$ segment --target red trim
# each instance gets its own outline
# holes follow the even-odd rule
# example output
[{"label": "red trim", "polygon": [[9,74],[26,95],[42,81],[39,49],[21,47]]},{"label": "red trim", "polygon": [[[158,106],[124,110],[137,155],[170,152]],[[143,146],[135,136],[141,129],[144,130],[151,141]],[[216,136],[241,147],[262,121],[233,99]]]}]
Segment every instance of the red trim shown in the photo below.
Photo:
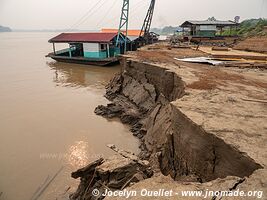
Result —
[{"label": "red trim", "polygon": [[111,41],[113,38],[117,36],[117,33],[101,33],[97,32],[99,33],[62,33],[59,35],[49,40],[50,43],[60,43],[79,42],[93,42],[98,43],[103,42],[107,43]]}]

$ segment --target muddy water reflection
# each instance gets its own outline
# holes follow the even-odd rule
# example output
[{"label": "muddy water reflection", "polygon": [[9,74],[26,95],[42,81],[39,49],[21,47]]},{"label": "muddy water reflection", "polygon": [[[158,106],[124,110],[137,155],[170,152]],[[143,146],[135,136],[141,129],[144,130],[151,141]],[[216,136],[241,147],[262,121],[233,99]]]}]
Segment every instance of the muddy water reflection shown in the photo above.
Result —
[{"label": "muddy water reflection", "polygon": [[69,151],[68,161],[72,166],[77,168],[80,167],[85,166],[89,161],[88,143],[84,141],[76,141],[74,145],[70,146]]},{"label": "muddy water reflection", "polygon": [[112,74],[116,73],[120,71],[120,66],[112,67],[94,67],[90,66],[90,70],[88,70],[88,66],[79,65],[75,65],[75,68],[73,68],[73,64],[64,64],[57,62],[47,62],[47,65],[55,72],[54,79],[53,77],[54,82],[61,86],[66,87],[87,87],[101,89],[101,90],[106,86],[107,82],[107,80],[110,80]]},{"label": "muddy water reflection", "polygon": [[39,200],[56,199],[65,199],[70,191],[75,189],[77,182],[70,177],[70,173],[88,162],[100,156],[109,156],[114,153],[105,147],[111,142],[130,151],[138,152],[138,141],[132,136],[127,127],[116,121],[109,121],[94,114],[95,107],[100,104],[106,104],[107,100],[103,97],[105,86],[115,73],[120,71],[119,67],[106,68],[58,63],[44,57],[51,50],[51,46],[46,41],[56,33],[0,33],[0,40],[0,158],[0,193],[3,192],[0,200],[29,200],[36,190],[47,178],[52,176],[63,166],[63,170],[56,178]]}]

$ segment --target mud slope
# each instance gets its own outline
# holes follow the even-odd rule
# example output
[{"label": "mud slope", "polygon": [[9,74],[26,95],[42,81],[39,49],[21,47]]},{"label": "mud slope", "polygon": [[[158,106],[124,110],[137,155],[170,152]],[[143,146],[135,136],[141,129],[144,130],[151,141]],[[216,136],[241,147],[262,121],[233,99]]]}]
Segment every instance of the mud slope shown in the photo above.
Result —
[{"label": "mud slope", "polygon": [[171,101],[181,98],[185,95],[185,84],[177,74],[167,69],[158,66],[129,59],[124,59],[122,62],[124,72],[113,80],[108,87],[107,94],[107,98],[114,102],[106,107],[101,106],[96,109],[96,113],[109,117],[119,116],[124,123],[128,123],[132,125],[134,134],[140,138],[142,142],[141,148],[142,150],[140,157],[150,160],[155,170],[159,167],[164,175],[171,175],[173,179],[177,180],[182,176],[193,176],[197,180],[201,182],[209,181],[218,178],[223,178],[227,176],[234,176],[243,177],[251,175],[257,169],[262,167],[246,155],[213,134],[206,132],[203,128],[192,121],[176,107],[172,105]]},{"label": "mud slope", "polygon": [[[107,87],[106,98],[112,102],[105,106],[98,106],[95,110],[96,114],[109,118],[119,117],[123,123],[130,124],[133,135],[139,138],[141,152],[138,157],[123,153],[118,157],[105,160],[97,167],[92,163],[82,170],[80,186],[72,197],[74,199],[103,199],[102,195],[98,198],[93,197],[91,191],[98,189],[101,195],[106,187],[112,190],[123,190],[124,188],[140,190],[144,188],[155,190],[165,188],[182,190],[187,189],[231,191],[237,189],[250,190],[254,189],[267,192],[266,172],[267,160],[266,146],[267,138],[266,132],[267,128],[266,124],[267,114],[266,104],[267,74],[264,70],[211,67],[207,65],[187,63],[175,61],[174,58],[182,58],[186,56],[196,57],[204,54],[191,49],[170,49],[160,44],[154,51],[144,49],[131,53],[121,59],[122,72],[114,77]],[[109,199],[120,199],[111,196]],[[143,199],[139,196],[135,199]]]}]

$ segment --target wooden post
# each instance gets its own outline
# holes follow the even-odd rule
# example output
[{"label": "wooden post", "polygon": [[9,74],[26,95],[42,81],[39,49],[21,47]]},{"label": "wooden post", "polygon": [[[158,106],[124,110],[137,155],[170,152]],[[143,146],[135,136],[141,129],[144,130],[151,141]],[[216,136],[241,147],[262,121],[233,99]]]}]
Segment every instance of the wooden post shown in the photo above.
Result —
[{"label": "wooden post", "polygon": [[54,55],[56,55],[55,44],[54,42],[53,44],[53,51]]},{"label": "wooden post", "polygon": [[110,44],[108,42],[107,46],[107,50],[108,58],[110,57]]},{"label": "wooden post", "polygon": [[69,57],[71,58],[72,57],[71,52],[71,45],[69,43]]}]

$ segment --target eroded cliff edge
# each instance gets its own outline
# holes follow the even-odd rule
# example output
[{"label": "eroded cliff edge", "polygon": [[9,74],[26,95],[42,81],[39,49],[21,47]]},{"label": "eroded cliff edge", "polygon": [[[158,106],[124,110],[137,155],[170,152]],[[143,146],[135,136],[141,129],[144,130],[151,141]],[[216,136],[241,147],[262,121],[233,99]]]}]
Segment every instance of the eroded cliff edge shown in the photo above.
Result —
[{"label": "eroded cliff edge", "polygon": [[[156,181],[164,175],[172,178],[177,182],[166,181],[176,187],[178,182],[188,182],[203,183],[214,180],[224,180],[229,182],[228,177],[234,177],[225,189],[230,189],[230,185],[234,186],[244,182],[249,182],[252,178],[243,179],[246,177],[253,177],[256,173],[261,175],[253,178],[256,184],[260,184],[262,189],[266,191],[266,181],[263,181],[266,174],[265,168],[266,164],[266,152],[258,153],[259,149],[266,148],[266,124],[266,105],[259,102],[253,102],[253,105],[241,100],[252,96],[263,95],[266,90],[266,84],[260,76],[266,76],[265,72],[258,77],[252,76],[251,72],[243,72],[242,77],[235,69],[226,71],[218,69],[210,69],[210,66],[191,64],[187,67],[185,63],[169,62],[161,58],[166,63],[161,63],[149,60],[149,58],[139,59],[149,53],[144,51],[142,56],[138,55],[123,58],[121,63],[123,72],[115,77],[108,86],[106,96],[112,103],[106,106],[99,106],[96,110],[97,114],[110,118],[119,117],[123,123],[131,124],[133,134],[141,140],[141,151],[139,158],[149,161],[154,173],[152,179]],[[135,189],[149,186],[143,181],[134,185]],[[232,92],[243,87],[247,88],[241,92]],[[254,115],[247,106],[253,107]],[[215,182],[215,186],[221,185]]]}]

